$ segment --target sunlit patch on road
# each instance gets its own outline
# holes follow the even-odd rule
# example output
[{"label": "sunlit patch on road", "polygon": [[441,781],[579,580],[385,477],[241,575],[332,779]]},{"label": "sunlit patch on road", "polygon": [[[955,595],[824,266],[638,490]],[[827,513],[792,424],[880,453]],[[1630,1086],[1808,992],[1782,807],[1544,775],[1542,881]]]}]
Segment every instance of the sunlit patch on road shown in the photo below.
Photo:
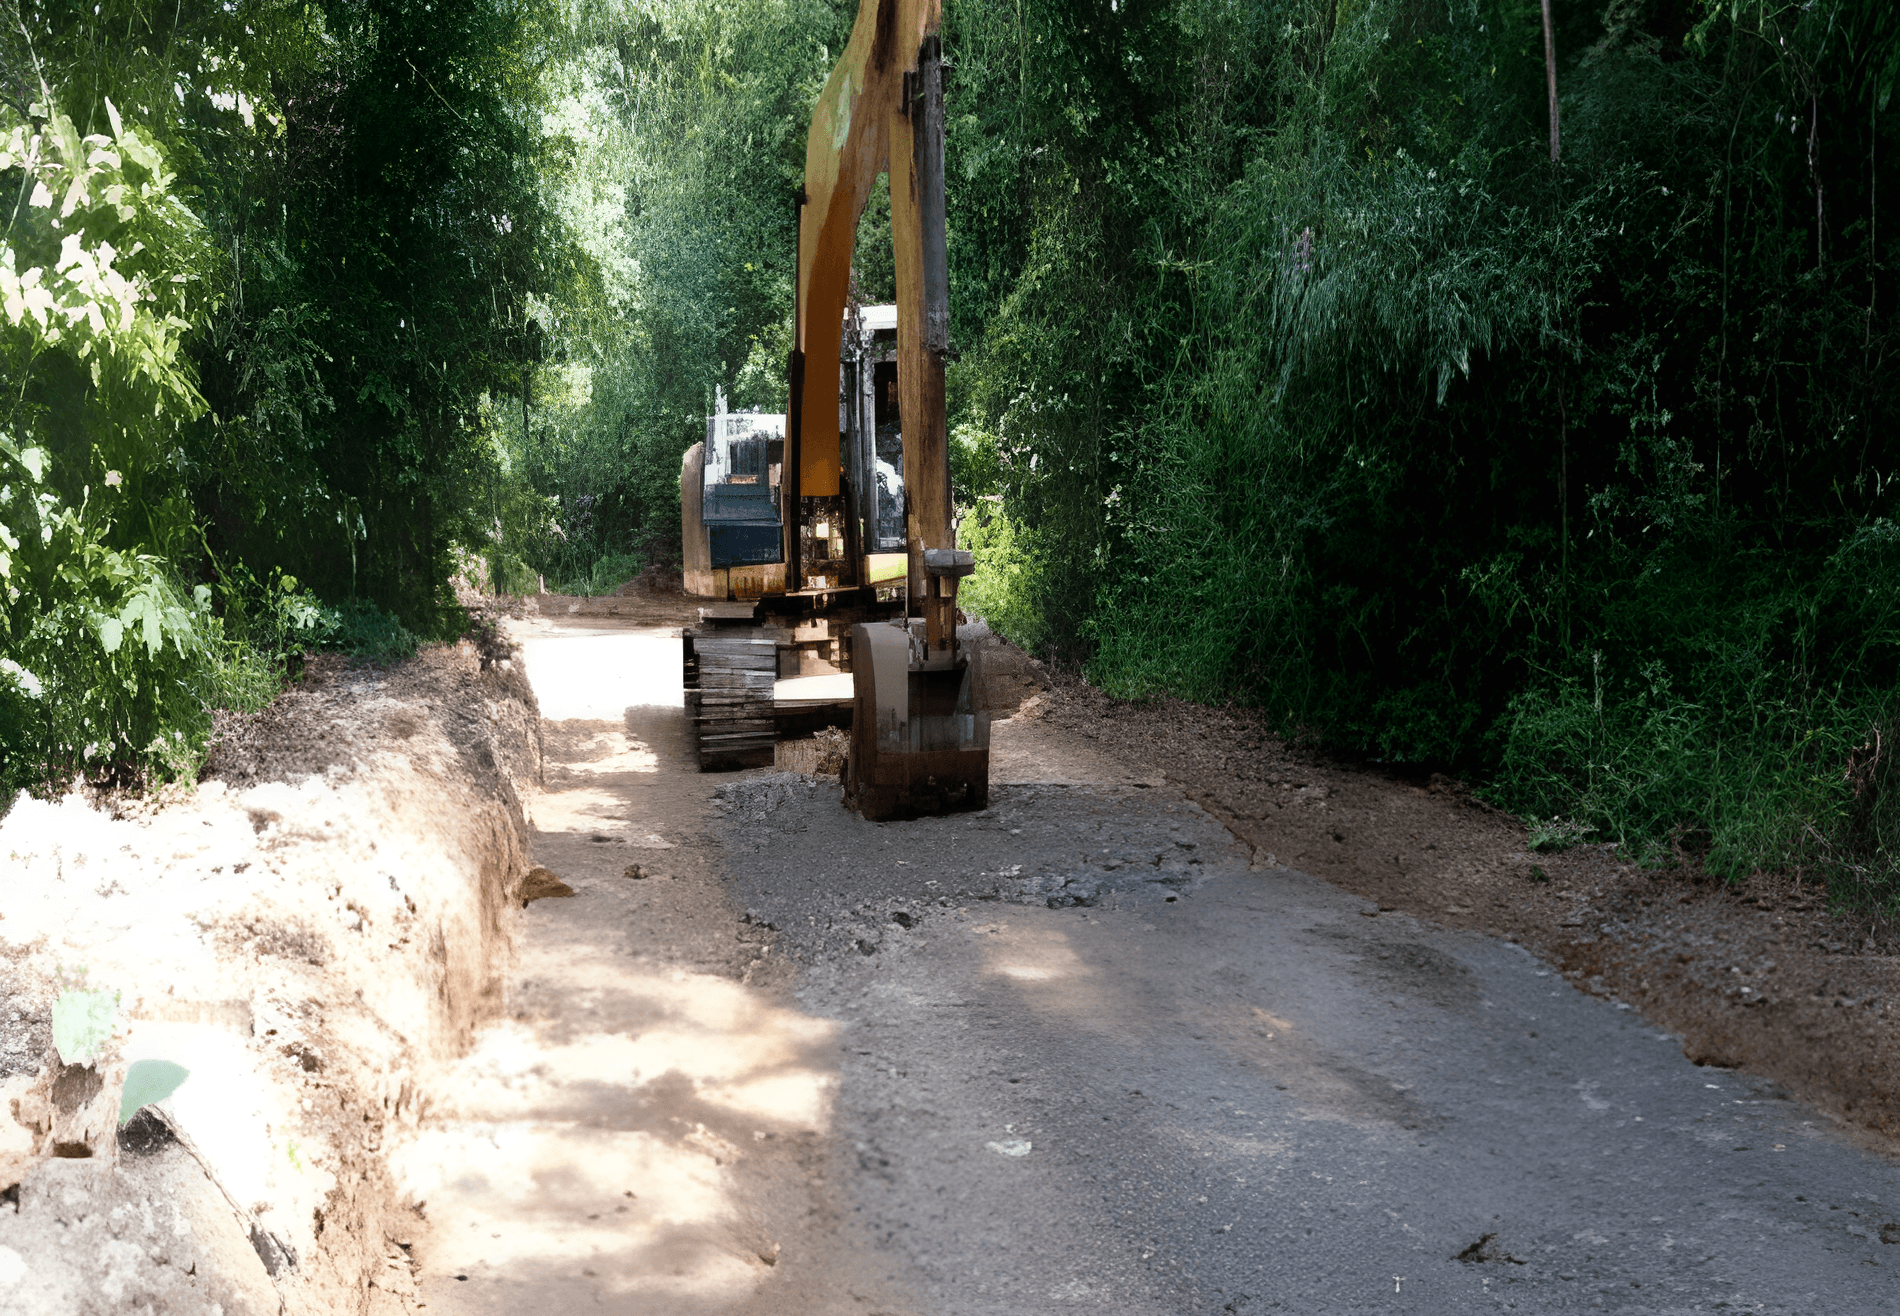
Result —
[{"label": "sunlit patch on road", "polygon": [[1072,948],[1066,935],[1059,930],[1027,928],[1005,923],[994,935],[995,944],[990,948],[987,967],[989,972],[1026,984],[1052,984],[1091,976],[1094,971]]},{"label": "sunlit patch on road", "polygon": [[[404,1193],[424,1211],[431,1228],[420,1255],[426,1282],[463,1274],[520,1284],[585,1282],[589,1291],[664,1300],[733,1298],[760,1279],[770,1247],[738,1190],[733,1171],[759,1137],[824,1133],[836,1080],[826,1064],[835,1026],[768,1003],[750,989],[712,975],[642,970],[611,954],[576,955],[551,948],[526,958],[519,970],[543,998],[570,1003],[558,1020],[507,1020],[484,1031],[467,1057],[444,1070],[431,1084],[437,1098],[427,1126],[391,1159]],[[597,1021],[598,1029],[576,1030],[578,1020]]]},{"label": "sunlit patch on road", "polygon": [[[629,923],[660,888],[628,880],[627,851],[687,853],[691,812],[665,791],[681,767],[678,639],[661,633],[567,633],[526,640],[527,669],[547,719],[547,749],[546,790],[529,800],[538,862],[554,865],[578,890],[570,912],[534,916],[509,977],[507,1014],[479,1031],[466,1055],[442,1067],[429,1084],[433,1099],[422,1129],[391,1158],[402,1191],[430,1226],[415,1247],[431,1312],[568,1311],[609,1302],[619,1311],[723,1309],[780,1280],[780,1236],[767,1228],[753,1195],[762,1175],[783,1174],[784,1149],[829,1134],[836,1091],[836,1024],[790,1009],[730,976],[686,969],[670,958],[628,953]],[[674,867],[638,875],[665,879],[689,870]]]},{"label": "sunlit patch on road", "polygon": [[660,770],[659,757],[653,747],[630,735],[620,732],[600,732],[567,748],[564,762],[549,767],[549,785],[557,785],[572,777],[598,778],[631,773],[655,773]]},{"label": "sunlit patch on road", "polygon": [[630,707],[684,707],[679,637],[663,631],[565,631],[555,634],[524,633],[519,637],[525,665],[545,721],[580,719],[619,721]]}]

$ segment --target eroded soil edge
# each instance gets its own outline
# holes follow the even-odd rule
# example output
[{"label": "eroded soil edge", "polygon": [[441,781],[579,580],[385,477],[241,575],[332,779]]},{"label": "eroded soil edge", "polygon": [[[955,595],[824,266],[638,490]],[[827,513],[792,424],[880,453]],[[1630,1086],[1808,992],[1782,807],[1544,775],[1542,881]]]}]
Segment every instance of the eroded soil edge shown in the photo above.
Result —
[{"label": "eroded soil edge", "polygon": [[[0,1276],[7,1311],[399,1312],[415,1307],[408,1247],[416,1222],[400,1203],[384,1161],[385,1144],[427,1113],[426,1067],[460,1053],[498,1002],[528,856],[522,795],[541,775],[540,721],[533,695],[505,647],[488,640],[429,650],[393,670],[350,670],[324,659],[263,713],[225,726],[197,791],[102,811],[80,798],[18,801],[0,826],[8,878],[0,947]],[[120,994],[111,1037],[92,1065],[62,1065],[52,1045],[50,1014],[56,992],[75,983]],[[116,1128],[124,1073],[139,1058],[168,1058],[192,1074],[163,1106]]]}]

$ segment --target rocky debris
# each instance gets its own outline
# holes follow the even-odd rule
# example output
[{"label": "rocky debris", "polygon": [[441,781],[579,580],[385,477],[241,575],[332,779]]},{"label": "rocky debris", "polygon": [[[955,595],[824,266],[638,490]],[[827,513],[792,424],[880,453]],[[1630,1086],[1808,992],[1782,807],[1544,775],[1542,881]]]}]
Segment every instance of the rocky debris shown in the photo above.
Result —
[{"label": "rocky debris", "polygon": [[[1083,792],[1056,785],[997,785],[988,808],[896,824],[870,823],[844,809],[835,778],[760,771],[724,782],[715,791],[713,811],[719,843],[733,871],[745,872],[750,924],[769,926],[820,960],[841,956],[859,960],[897,951],[930,934],[937,920],[968,921],[976,903],[1030,905],[1058,909],[1149,907],[1175,903],[1197,887],[1208,865],[1245,863],[1245,854],[1202,809],[1135,788],[1104,788]],[[821,893],[836,906],[821,924],[787,919],[784,911]]]},{"label": "rocky debris", "polygon": [[[51,1017],[52,996],[44,992],[36,992],[24,976],[10,971],[4,960],[0,960],[0,1083],[15,1074],[36,1072],[47,1054],[52,1050]],[[0,941],[4,941],[4,931],[0,931]]]},{"label": "rocky debris", "polygon": [[552,898],[564,898],[576,896],[575,889],[546,867],[534,867],[523,878],[518,894],[523,907],[536,900]]},{"label": "rocky debris", "polygon": [[234,1220],[228,1206],[197,1163],[173,1142],[129,1140],[112,1173],[103,1173],[86,1159],[49,1162],[19,1185],[0,1246],[0,1299],[8,1312],[95,1316],[137,1311],[190,1312],[223,1310],[229,1316],[275,1316],[281,1305],[263,1249],[285,1263],[277,1244],[265,1236],[262,1250]]},{"label": "rocky debris", "polygon": [[850,738],[847,733],[836,728],[824,728],[815,734],[816,750],[815,762],[813,770],[815,775],[838,776],[842,774],[849,748]]}]

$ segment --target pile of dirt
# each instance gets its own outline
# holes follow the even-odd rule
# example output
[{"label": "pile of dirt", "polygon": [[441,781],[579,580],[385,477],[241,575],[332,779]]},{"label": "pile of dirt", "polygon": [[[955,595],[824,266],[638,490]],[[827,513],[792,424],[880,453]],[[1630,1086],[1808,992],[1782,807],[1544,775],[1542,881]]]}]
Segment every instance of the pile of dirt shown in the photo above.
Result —
[{"label": "pile of dirt", "polygon": [[1043,664],[995,634],[983,620],[966,618],[960,612],[957,633],[959,644],[975,664],[980,684],[979,702],[998,720],[1026,713],[1032,721],[1040,715],[1041,699],[1051,687],[1052,677]]},{"label": "pile of dirt", "polygon": [[358,667],[339,654],[309,657],[298,682],[257,714],[219,713],[201,781],[217,781],[235,789],[358,767],[382,751],[403,752],[425,727],[438,731],[453,749],[460,776],[480,795],[502,799],[518,827],[526,823],[518,785],[540,780],[543,745],[538,703],[509,642],[498,630],[483,629],[457,645],[428,648],[394,668]]},{"label": "pile of dirt", "polygon": [[[199,788],[145,799],[19,801],[0,824],[0,852],[9,855],[9,890],[0,933],[0,1201],[0,1307],[28,1314],[187,1310],[395,1313],[413,1308],[414,1286],[404,1248],[414,1227],[385,1166],[385,1140],[419,1121],[428,1101],[423,1068],[464,1050],[477,1024],[499,1010],[498,976],[511,950],[518,889],[527,870],[525,794],[540,778],[539,710],[505,643],[488,636],[432,650],[389,670],[351,668],[337,658],[312,659],[301,681],[260,714],[223,721]],[[111,1001],[105,1040],[94,1055],[65,1064],[54,1049],[51,1016],[56,995],[78,986]],[[119,1096],[132,1063],[156,1058],[184,1067],[189,1076],[165,1103],[119,1128]]]},{"label": "pile of dirt", "polygon": [[655,563],[611,593],[594,596],[543,593],[493,601],[491,605],[513,616],[585,619],[589,625],[609,627],[678,627],[698,624],[698,609],[709,601],[686,593],[680,567]]},{"label": "pile of dirt", "polygon": [[1887,1144],[1900,1135],[1900,946],[1861,917],[1832,908],[1824,890],[1787,873],[1761,873],[1734,884],[1714,880],[1685,855],[1661,870],[1626,862],[1613,845],[1581,845],[1557,853],[1533,854],[1521,822],[1476,798],[1461,782],[1333,758],[1285,743],[1256,710],[1210,708],[1175,700],[1123,703],[1067,675],[1041,700],[1050,723],[1082,734],[1128,765],[1159,770],[1253,847],[1255,867],[1288,866],[1326,879],[1389,910],[1514,940],[1537,952],[1587,991],[1627,1003],[1681,1037],[1684,1051],[1697,1064],[1742,1069],[1771,1078],[1828,1113],[1874,1132]]}]

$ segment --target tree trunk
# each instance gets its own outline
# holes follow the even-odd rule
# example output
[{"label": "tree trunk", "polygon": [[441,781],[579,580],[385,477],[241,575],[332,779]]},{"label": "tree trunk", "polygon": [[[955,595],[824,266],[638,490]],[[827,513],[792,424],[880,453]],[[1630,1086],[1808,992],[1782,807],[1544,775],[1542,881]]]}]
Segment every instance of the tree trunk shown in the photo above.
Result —
[{"label": "tree trunk", "polygon": [[1560,154],[1560,140],[1554,31],[1550,0],[1541,0],[1545,59],[1547,78],[1550,134],[1550,157],[1553,163],[1558,161]]}]

